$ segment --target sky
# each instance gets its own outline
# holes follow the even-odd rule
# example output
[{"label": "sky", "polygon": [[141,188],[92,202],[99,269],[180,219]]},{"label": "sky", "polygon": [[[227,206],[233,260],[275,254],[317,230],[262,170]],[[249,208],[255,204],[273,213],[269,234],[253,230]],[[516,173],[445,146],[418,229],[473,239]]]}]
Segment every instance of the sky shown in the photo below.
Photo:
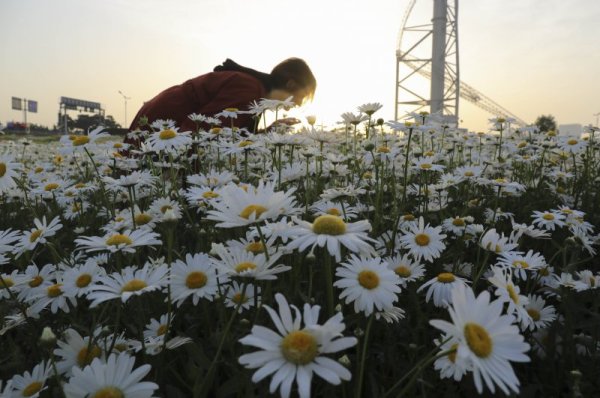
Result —
[{"label": "sky", "polygon": [[[305,59],[317,78],[318,86],[314,102],[299,112],[314,115],[325,125],[338,121],[342,112],[356,112],[359,105],[378,101],[384,107],[375,115],[389,121],[394,118],[395,102],[397,38],[409,0],[166,0],[0,0],[0,122],[22,121],[24,113],[11,109],[11,96],[38,100],[38,113],[28,113],[28,122],[50,126],[56,124],[61,96],[97,102],[120,124],[129,123],[141,105],[164,89],[211,70],[227,58],[259,70],[268,71],[281,60],[294,56]],[[460,0],[459,5],[459,42],[461,79],[530,124],[541,114],[553,114],[559,124],[596,122],[596,115],[600,110],[600,0]],[[487,130],[491,115],[463,100],[460,105],[461,126],[477,131]],[[428,23],[431,19],[431,0],[418,0],[410,21]]]}]

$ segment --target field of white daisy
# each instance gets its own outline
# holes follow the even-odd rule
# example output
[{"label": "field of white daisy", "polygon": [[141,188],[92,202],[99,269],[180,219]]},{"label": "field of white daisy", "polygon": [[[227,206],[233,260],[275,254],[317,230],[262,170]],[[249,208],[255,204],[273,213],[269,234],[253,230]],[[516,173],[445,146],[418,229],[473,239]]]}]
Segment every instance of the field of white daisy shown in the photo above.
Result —
[{"label": "field of white daisy", "polygon": [[[328,129],[315,126],[313,117],[301,130],[280,125],[260,135],[229,127],[236,109],[220,115],[191,115],[192,120],[213,126],[185,132],[166,119],[129,134],[143,143],[134,147],[107,136],[102,127],[46,144],[20,140],[0,140],[0,397],[6,397],[303,397],[466,397],[470,396],[583,397],[600,395],[600,234],[600,149],[598,128],[589,127],[584,135],[575,137],[511,126],[511,120],[492,118],[489,133],[470,132],[444,125],[435,115],[415,114],[402,123],[376,119],[380,104],[364,104],[354,113],[344,113],[339,127]],[[253,107],[256,116],[278,110],[285,104],[267,100]]]}]

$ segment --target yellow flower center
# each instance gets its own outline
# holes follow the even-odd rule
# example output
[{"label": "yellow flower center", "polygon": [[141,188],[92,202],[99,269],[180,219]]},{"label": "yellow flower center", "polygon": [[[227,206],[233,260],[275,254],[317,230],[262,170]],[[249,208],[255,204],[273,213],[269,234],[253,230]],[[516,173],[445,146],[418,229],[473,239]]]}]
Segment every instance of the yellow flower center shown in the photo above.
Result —
[{"label": "yellow flower center", "polygon": [[77,355],[77,364],[81,369],[88,365],[92,362],[94,358],[99,358],[102,352],[99,346],[93,345],[89,351],[87,345],[79,351]]},{"label": "yellow flower center", "polygon": [[374,272],[370,270],[362,270],[358,275],[358,281],[360,285],[366,289],[371,290],[379,286],[379,276]]},{"label": "yellow flower center", "polygon": [[91,275],[89,274],[82,274],[77,278],[75,283],[78,288],[83,288],[89,285],[92,279]]},{"label": "yellow flower center", "polygon": [[420,233],[422,234],[417,234],[414,239],[415,239],[415,243],[420,246],[426,246],[430,243],[430,239],[428,235],[426,234]]},{"label": "yellow flower center", "polygon": [[254,143],[253,142],[248,140],[243,140],[245,141],[241,141],[237,146],[241,148],[246,147],[250,145]]},{"label": "yellow flower center", "polygon": [[381,146],[377,148],[377,152],[382,153],[388,153],[390,152],[390,148],[386,146]]},{"label": "yellow flower center", "polygon": [[152,217],[150,214],[146,213],[141,213],[135,216],[135,221],[137,225],[143,225],[147,224],[152,221]]},{"label": "yellow flower center", "polygon": [[424,163],[420,165],[420,168],[425,170],[430,169],[432,168],[432,164],[426,163]]},{"label": "yellow flower center", "polygon": [[282,341],[280,346],[281,352],[285,359],[288,361],[298,365],[305,365],[313,361],[313,360],[318,354],[318,346],[316,338],[311,334],[305,331],[293,331],[286,336]]},{"label": "yellow flower center", "polygon": [[78,136],[72,141],[72,145],[75,146],[81,146],[86,144],[89,143],[90,140],[88,136]]},{"label": "yellow flower center", "polygon": [[4,275],[0,281],[0,289],[10,288],[10,287],[14,286],[14,281],[10,278],[5,276]]},{"label": "yellow flower center", "polygon": [[22,396],[27,397],[29,397],[37,393],[42,389],[43,385],[43,383],[38,381],[35,381],[26,386],[22,391]]},{"label": "yellow flower center", "polygon": [[512,284],[508,284],[506,288],[509,294],[509,296],[514,303],[517,304],[519,303],[519,297],[515,290],[514,286]]},{"label": "yellow flower center", "polygon": [[248,297],[246,295],[242,295],[239,291],[238,293],[235,293],[231,299],[235,304],[242,304],[248,301]]},{"label": "yellow flower center", "polygon": [[167,326],[166,324],[162,324],[158,327],[157,332],[157,336],[161,336],[165,334],[167,331]]},{"label": "yellow flower center", "polygon": [[0,178],[2,177],[6,174],[7,168],[6,164],[2,162],[0,162]]},{"label": "yellow flower center", "polygon": [[535,321],[539,321],[541,317],[540,312],[535,309],[531,308],[527,309],[527,312],[531,318]]},{"label": "yellow flower center", "polygon": [[207,199],[211,199],[219,197],[219,194],[218,194],[213,191],[208,191],[202,194],[203,198]]},{"label": "yellow flower center", "polygon": [[448,354],[448,359],[453,363],[457,362],[456,361],[456,359],[458,344],[456,343],[450,347],[450,350],[454,350]]},{"label": "yellow flower center", "polygon": [[371,179],[373,176],[371,172],[366,172],[363,174],[363,178],[366,179]]},{"label": "yellow flower center", "polygon": [[410,277],[412,274],[410,268],[404,265],[399,265],[394,270],[397,275],[401,277],[406,278]]},{"label": "yellow flower center", "polygon": [[168,130],[164,130],[159,133],[159,138],[162,140],[169,140],[174,138],[178,135],[177,134],[174,130],[170,129],[166,129]]},{"label": "yellow flower center", "polygon": [[453,225],[459,227],[465,226],[465,223],[463,219],[461,218],[454,218],[452,222]]},{"label": "yellow flower center", "polygon": [[167,210],[173,210],[173,207],[169,205],[165,205],[160,208],[161,213],[165,214]]},{"label": "yellow flower center", "polygon": [[41,276],[37,275],[36,276],[32,278],[28,285],[33,288],[40,286],[41,284],[44,280]]},{"label": "yellow flower center", "polygon": [[493,343],[490,336],[486,330],[481,326],[475,323],[466,323],[464,327],[464,333],[466,340],[467,344],[471,351],[481,358],[486,358],[492,353]]},{"label": "yellow flower center", "polygon": [[34,170],[35,173],[38,174],[42,172],[43,170],[44,172],[44,168],[40,167],[36,167]]},{"label": "yellow flower center", "polygon": [[59,186],[59,184],[55,183],[48,183],[44,188],[45,191],[49,192],[58,188]]},{"label": "yellow flower center", "polygon": [[414,221],[416,219],[414,215],[410,214],[406,214],[403,216],[403,220],[406,221]]},{"label": "yellow flower center", "polygon": [[553,214],[549,213],[545,213],[542,217],[544,219],[548,221],[551,221],[555,219],[555,216]]},{"label": "yellow flower center", "polygon": [[95,392],[93,396],[89,397],[92,398],[125,398],[125,396],[121,390],[117,388],[112,386],[108,386],[108,387],[101,388],[101,389]]},{"label": "yellow flower center", "polygon": [[48,297],[53,298],[57,297],[63,294],[62,288],[62,284],[56,284],[49,286],[47,289],[47,293]]},{"label": "yellow flower center", "polygon": [[215,135],[220,133],[222,129],[218,127],[214,127],[209,130],[210,133],[215,134]]},{"label": "yellow flower center", "polygon": [[498,179],[494,179],[494,181],[500,184],[506,183],[508,181],[504,178],[496,178]]},{"label": "yellow flower center", "polygon": [[255,219],[256,219],[261,216],[260,215],[266,211],[267,211],[267,208],[263,206],[256,204],[252,204],[245,207],[240,214],[240,217],[247,219],[249,219],[252,214],[255,214]]},{"label": "yellow flower center", "polygon": [[74,187],[78,189],[85,188],[86,186],[86,184],[84,183],[80,183],[82,182],[75,184]]},{"label": "yellow flower center", "polygon": [[455,276],[451,273],[446,272],[438,274],[437,278],[438,282],[445,283],[451,283],[455,281]]},{"label": "yellow flower center", "polygon": [[529,265],[526,261],[520,260],[514,260],[512,263],[513,266],[519,268],[523,268],[525,269],[529,267]]},{"label": "yellow flower center", "polygon": [[474,176],[474,173],[471,171],[467,171],[462,174],[466,177],[470,177]]},{"label": "yellow flower center", "polygon": [[118,149],[124,148],[122,147],[124,146],[120,143],[114,143],[113,146],[113,148]]},{"label": "yellow flower center", "polygon": [[43,231],[39,229],[35,229],[31,234],[29,239],[31,243],[35,241],[40,237],[43,232]]},{"label": "yellow flower center", "polygon": [[117,246],[123,244],[130,245],[134,242],[127,236],[122,234],[115,234],[110,237],[106,240],[106,244],[109,246]]},{"label": "yellow flower center", "polygon": [[330,215],[337,216],[341,216],[341,212],[336,208],[331,208],[327,209],[326,213]]},{"label": "yellow flower center", "polygon": [[345,234],[346,230],[346,224],[340,217],[332,215],[321,215],[315,219],[312,226],[312,230],[315,234],[319,234],[336,236]]},{"label": "yellow flower center", "polygon": [[224,111],[231,112],[236,112],[240,109],[233,107],[229,107],[231,108],[225,108]]},{"label": "yellow flower center", "polygon": [[518,144],[518,148],[523,148],[527,146],[527,142],[523,141]]},{"label": "yellow flower center", "polygon": [[263,253],[265,250],[263,243],[259,241],[257,242],[252,242],[245,246],[246,251],[256,254]]},{"label": "yellow flower center", "polygon": [[548,268],[549,267],[539,268],[538,273],[542,276],[549,276],[550,274],[550,272]]},{"label": "yellow flower center", "polygon": [[147,283],[145,281],[138,279],[132,279],[132,280],[128,282],[122,287],[121,292],[133,292],[141,290],[147,287]]},{"label": "yellow flower center", "polygon": [[235,269],[237,273],[241,273],[248,270],[253,270],[257,268],[257,266],[255,263],[249,262],[240,262],[235,268]]},{"label": "yellow flower center", "polygon": [[185,283],[188,288],[191,289],[196,289],[204,287],[206,284],[208,279],[205,273],[200,271],[193,271],[187,275]]},{"label": "yellow flower center", "polygon": [[575,139],[571,139],[567,141],[567,144],[570,145],[576,145],[578,142],[579,141]]}]

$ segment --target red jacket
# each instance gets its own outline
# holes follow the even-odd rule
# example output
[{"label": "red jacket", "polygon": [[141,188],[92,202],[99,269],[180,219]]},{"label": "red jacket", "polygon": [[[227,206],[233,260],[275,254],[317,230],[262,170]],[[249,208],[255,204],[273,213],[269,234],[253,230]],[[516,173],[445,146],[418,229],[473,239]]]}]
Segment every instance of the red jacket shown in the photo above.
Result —
[{"label": "red jacket", "polygon": [[[196,113],[206,116],[213,116],[227,108],[237,108],[241,110],[247,110],[250,103],[266,96],[267,91],[264,85],[256,78],[246,73],[235,71],[219,71],[205,74],[186,81],[182,84],[168,88],[149,101],[144,104],[135,117],[129,129],[134,130],[138,127],[141,116],[146,116],[149,124],[158,119],[173,119],[180,131],[193,131],[196,127],[196,123],[188,118],[189,114]],[[237,127],[244,127],[253,132],[254,127],[254,120],[251,114],[239,114],[237,119],[233,119],[233,125]],[[224,126],[230,126],[232,121],[228,119],[224,122]],[[146,125],[141,127],[146,129]],[[203,126],[207,128],[211,126]]]}]

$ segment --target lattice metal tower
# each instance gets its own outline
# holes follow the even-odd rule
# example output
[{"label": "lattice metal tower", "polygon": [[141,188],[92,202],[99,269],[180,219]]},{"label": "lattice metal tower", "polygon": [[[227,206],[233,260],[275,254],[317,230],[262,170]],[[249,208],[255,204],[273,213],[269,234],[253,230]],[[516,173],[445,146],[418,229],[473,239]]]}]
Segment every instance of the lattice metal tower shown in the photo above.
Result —
[{"label": "lattice metal tower", "polygon": [[[410,24],[409,20],[416,0],[411,0],[403,19],[403,24],[399,35],[396,53],[397,62],[396,75],[396,97],[395,120],[401,118],[405,113],[426,110],[432,113],[440,113],[447,117],[447,120],[456,122],[458,114],[460,89],[457,15],[458,9],[458,0],[433,0],[433,17],[430,24]],[[427,85],[423,84],[424,77],[430,79],[431,83]]]},{"label": "lattice metal tower", "polygon": [[436,0],[420,1],[421,6],[433,5],[433,9],[427,11],[432,12],[433,18],[429,24],[411,23],[411,16],[416,0],[411,0],[403,18],[396,49],[397,66],[396,71],[396,83],[395,120],[402,118],[408,113],[426,110],[432,113],[439,112],[445,116],[447,122],[456,123],[459,119],[459,98],[470,102],[494,116],[513,119],[516,126],[526,126],[527,123],[473,87],[460,80],[459,68],[458,33],[458,0]]}]

